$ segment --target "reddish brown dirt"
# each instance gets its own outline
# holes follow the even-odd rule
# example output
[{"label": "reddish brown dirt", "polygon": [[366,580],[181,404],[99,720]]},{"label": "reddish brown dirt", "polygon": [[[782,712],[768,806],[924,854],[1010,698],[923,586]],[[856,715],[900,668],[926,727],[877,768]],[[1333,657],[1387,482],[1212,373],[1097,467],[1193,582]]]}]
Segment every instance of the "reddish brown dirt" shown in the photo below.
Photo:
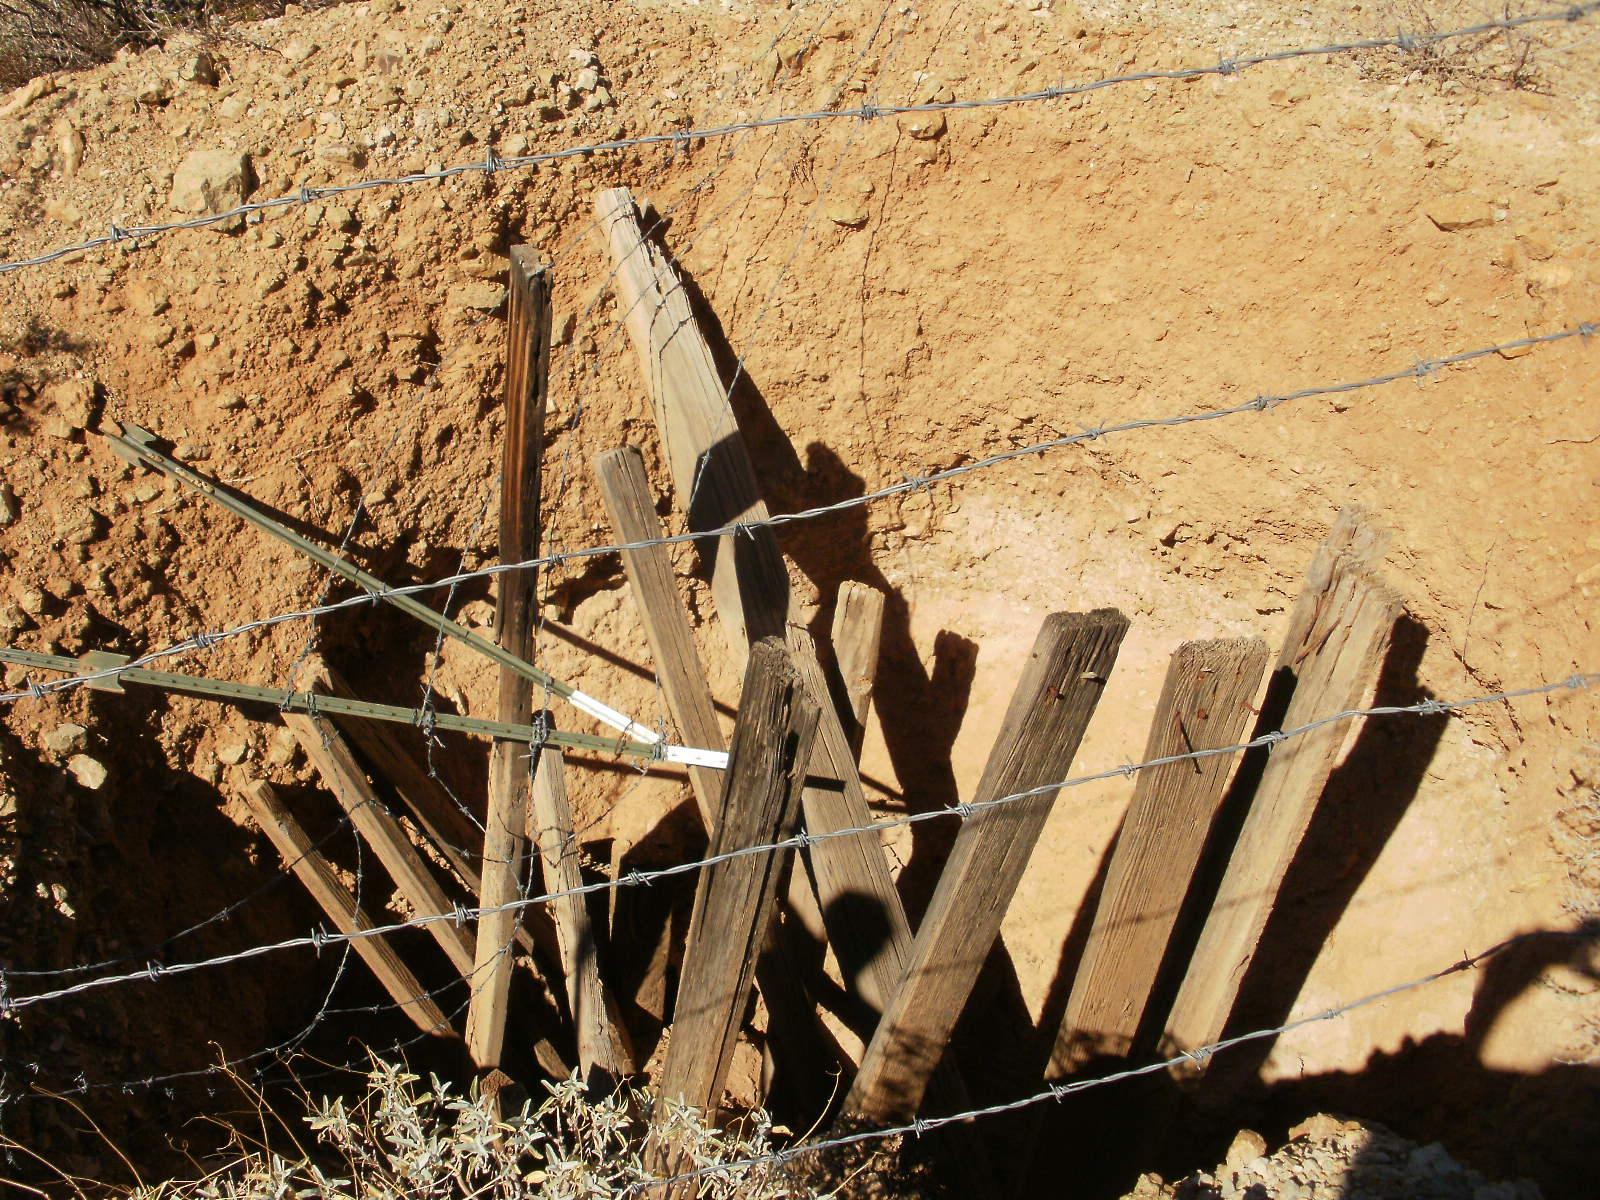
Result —
[{"label": "reddish brown dirt", "polygon": [[[916,138],[907,121],[833,122],[337,198],[229,231],[193,230],[4,277],[2,463],[20,515],[0,532],[7,642],[37,651],[145,650],[316,600],[323,582],[291,554],[181,491],[125,469],[83,425],[130,418],[172,440],[198,466],[338,545],[359,496],[370,506],[351,553],[393,583],[492,561],[502,320],[462,302],[503,278],[507,245],[526,241],[553,259],[558,332],[545,486],[548,541],[563,550],[610,540],[588,464],[603,449],[637,443],[673,510],[642,383],[588,229],[595,191],[624,183],[651,197],[724,350],[745,363],[736,405],[773,509],[801,508],[1093,425],[1235,404],[1259,394],[1354,379],[1600,317],[1593,23],[1542,27],[1528,60],[1540,90],[1512,90],[1492,77],[1520,47],[1496,43],[1413,70],[1382,53],[1259,67],[1232,77],[1125,85],[1064,102],[951,114],[938,138]],[[1384,703],[1457,698],[1600,670],[1597,349],[1578,339],[1212,424],[1107,437],[784,532],[782,544],[820,632],[839,581],[864,578],[891,593],[884,661],[863,766],[885,811],[934,807],[971,795],[1021,661],[1046,612],[1113,604],[1135,621],[1076,768],[1087,773],[1138,758],[1168,654],[1184,638],[1281,631],[1305,563],[1342,505],[1361,503],[1392,533],[1387,568],[1409,611],[1378,695]],[[981,96],[1395,28],[1389,13],[1193,13],[1171,28],[1111,6],[1037,13],[998,3],[909,6],[460,5],[390,2],[292,14],[215,40],[219,89],[179,80],[195,47],[175,44],[74,76],[0,122],[0,256],[15,257],[122,225],[169,219],[170,175],[191,148],[248,151],[262,196],[505,153],[835,103]],[[1269,1025],[1424,973],[1515,932],[1568,926],[1595,901],[1581,873],[1600,724],[1593,695],[1558,695],[1433,721],[1399,717],[1366,726],[1336,776],[1244,1008]],[[56,967],[143,947],[248,890],[277,868],[236,796],[252,774],[290,785],[307,814],[324,812],[303,764],[272,752],[273,725],[202,702],[76,693],[5,709],[4,770],[18,820],[6,963]],[[1282,1038],[1258,1068],[1265,1085],[1354,1078],[1370,1064],[1426,1051],[1435,1091],[1460,1078],[1523,1100],[1452,1149],[1516,1166],[1529,1129],[1564,1129],[1541,1081],[1595,1050],[1596,978],[1555,955],[1501,997],[1471,973]],[[204,982],[142,984],[21,1022],[11,1052],[57,1085],[200,1065],[209,1038],[236,1056],[293,1033],[316,1012],[321,966],[290,954]],[[1065,794],[1005,922],[1010,994],[1034,1020],[1048,1009],[1071,930],[1128,797],[1124,782]],[[546,573],[540,660],[562,677],[653,724],[664,711],[619,562],[599,557]],[[319,623],[321,648],[371,699],[417,703],[433,640],[398,617],[361,609]],[[593,762],[575,771],[575,796],[597,860],[642,840],[688,795],[679,775]],[[173,668],[280,684],[307,638],[303,622],[184,657]],[[172,954],[216,953],[308,928],[312,910],[289,886]],[[571,46],[594,50],[616,106],[542,119],[551,70],[572,79]],[[913,909],[930,891],[950,829],[933,822],[886,838]],[[443,703],[480,715],[495,705],[491,670],[450,647],[433,678]],[[110,779],[91,793],[41,743],[64,720],[82,723]],[[1408,1135],[1445,1136],[1405,1088],[1357,1096]],[[452,741],[439,755],[463,795],[482,792],[481,752]],[[676,559],[703,634],[713,611],[692,552]],[[480,581],[452,597],[470,623],[487,623],[491,596]],[[645,864],[685,852],[677,836],[639,849]],[[66,171],[71,129],[84,134],[82,165]],[[136,104],[161,79],[171,98]]]}]

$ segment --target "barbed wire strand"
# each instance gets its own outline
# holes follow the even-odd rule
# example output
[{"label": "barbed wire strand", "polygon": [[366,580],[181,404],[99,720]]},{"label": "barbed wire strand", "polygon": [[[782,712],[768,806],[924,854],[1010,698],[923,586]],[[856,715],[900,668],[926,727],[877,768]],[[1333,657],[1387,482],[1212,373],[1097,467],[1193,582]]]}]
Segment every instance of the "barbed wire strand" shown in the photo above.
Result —
[{"label": "barbed wire strand", "polygon": [[826,504],[708,529],[686,531],[638,541],[600,545],[558,552],[517,563],[496,564],[454,576],[358,595],[312,608],[278,613],[219,631],[201,633],[114,666],[90,671],[64,679],[30,683],[23,689],[0,693],[0,704],[34,699],[115,678],[126,671],[198,650],[207,650],[224,640],[362,605],[376,605],[389,596],[418,594],[479,578],[631,550],[698,542],[814,520],[949,481],[1013,461],[1099,440],[1105,437],[1156,428],[1175,428],[1252,413],[1263,413],[1297,400],[1351,393],[1409,379],[1425,379],[1448,367],[1499,354],[1580,338],[1587,340],[1600,332],[1600,325],[1590,320],[1566,329],[1517,339],[1433,359],[1423,359],[1406,368],[1359,380],[1312,386],[1280,394],[1263,394],[1237,405],[1157,418],[1142,418],[1099,426],[994,454],[925,475],[907,474],[900,482]]},{"label": "barbed wire strand", "polygon": [[443,180],[460,175],[521,169],[604,152],[651,146],[679,146],[733,136],[744,131],[846,119],[870,120],[899,115],[976,110],[1050,101],[1128,83],[1183,80],[1213,76],[1231,76],[1258,65],[1384,49],[1397,49],[1407,53],[1447,41],[1534,25],[1585,20],[1600,9],[1600,0],[1592,0],[1565,8],[1499,18],[1452,30],[1387,36],[1236,56],[1211,64],[1161,70],[1145,70],[1012,95],[884,106],[867,103],[855,108],[797,112],[703,128],[648,134],[521,156],[501,157],[491,147],[483,160],[438,169],[315,188],[304,186],[294,193],[176,222],[130,227],[111,226],[109,233],[23,259],[0,262],[0,275],[50,263],[68,256],[114,244],[147,240],[174,230],[203,228],[253,214],[357,192]]},{"label": "barbed wire strand", "polygon": [[[119,975],[105,976],[38,993],[12,995],[8,986],[0,986],[0,1015],[121,983],[146,982],[293,949],[319,947],[361,937],[383,936],[441,921],[476,919],[488,914],[547,904],[559,899],[630,887],[647,886],[657,880],[694,873],[714,865],[753,855],[805,848],[838,838],[880,834],[886,830],[952,817],[964,820],[976,814],[1038,796],[1120,778],[1130,778],[1142,770],[1264,748],[1269,750],[1281,743],[1336,723],[1374,716],[1421,715],[1434,716],[1557,693],[1586,691],[1600,685],[1600,672],[1574,674],[1564,679],[1452,701],[1429,699],[1409,705],[1382,705],[1342,710],[1289,729],[1271,731],[1231,745],[1164,756],[1053,782],[986,801],[966,802],[819,833],[803,831],[779,841],[734,849],[720,854],[649,871],[635,871],[615,879],[605,879],[563,890],[478,909],[459,908],[452,913],[427,915],[347,933],[306,935],[251,947],[242,951]],[[6,975],[0,971],[0,985],[5,985]]]}]

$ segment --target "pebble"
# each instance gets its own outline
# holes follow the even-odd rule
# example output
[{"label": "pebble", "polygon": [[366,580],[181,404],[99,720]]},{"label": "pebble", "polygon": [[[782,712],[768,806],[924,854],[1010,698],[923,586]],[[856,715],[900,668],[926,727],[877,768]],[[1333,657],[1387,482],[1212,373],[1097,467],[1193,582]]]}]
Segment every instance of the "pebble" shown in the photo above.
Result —
[{"label": "pebble", "polygon": [[186,60],[179,70],[180,79],[206,86],[214,86],[218,83],[219,75],[216,61],[209,51],[202,49]]},{"label": "pebble", "polygon": [[61,130],[57,137],[55,159],[59,169],[65,177],[74,177],[82,165],[86,148],[86,142],[83,134],[78,130],[69,126]]},{"label": "pebble", "polygon": [[465,284],[450,291],[447,302],[450,308],[470,309],[487,312],[497,311],[504,303],[506,296],[506,288],[500,284],[484,281]]},{"label": "pebble", "polygon": [[1494,211],[1487,203],[1467,196],[1453,195],[1430,201],[1424,210],[1429,220],[1440,230],[1446,232],[1455,232],[1492,226],[1495,219]]},{"label": "pebble", "polygon": [[[169,203],[176,211],[192,214],[215,214],[242,205],[254,189],[256,181],[249,155],[234,150],[195,150],[185,157],[174,173]],[[230,222],[222,222],[212,228],[227,226],[237,228],[242,217]]]},{"label": "pebble", "polygon": [[248,743],[242,740],[226,742],[218,747],[216,753],[218,760],[229,765],[237,765],[244,761],[248,755],[249,749]]},{"label": "pebble", "polygon": [[67,762],[67,768],[80,785],[90,790],[98,790],[106,781],[108,774],[106,767],[95,759],[80,753],[72,756]]},{"label": "pebble", "polygon": [[19,500],[16,493],[9,482],[0,482],[0,528],[8,527],[16,521],[20,514]]},{"label": "pebble", "polygon": [[69,755],[79,753],[87,748],[87,731],[84,726],[73,723],[64,723],[47,732],[42,739],[43,744],[48,751],[56,755]]}]

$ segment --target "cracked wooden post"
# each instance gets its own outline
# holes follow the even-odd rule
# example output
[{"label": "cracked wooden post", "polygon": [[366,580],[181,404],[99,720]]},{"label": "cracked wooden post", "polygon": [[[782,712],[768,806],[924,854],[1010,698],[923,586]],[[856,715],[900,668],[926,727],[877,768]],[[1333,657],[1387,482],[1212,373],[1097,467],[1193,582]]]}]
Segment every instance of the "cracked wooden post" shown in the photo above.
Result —
[{"label": "cracked wooden post", "polygon": [[[326,914],[338,932],[348,935],[376,927],[339,880],[329,863],[268,784],[256,780],[243,787],[242,794],[265,835]],[[373,935],[352,938],[350,945],[371,970],[396,1003],[424,1033],[454,1037],[446,1015],[402,961],[385,935]]]},{"label": "cracked wooden post", "polygon": [[1064,781],[1111,671],[1129,622],[1119,611],[1104,609],[1091,612],[1047,616],[1011,701],[973,802],[980,806],[1016,793],[1046,787],[1041,793],[974,812],[963,823],[919,929],[901,985],[875,1031],[845,1105],[845,1113],[874,1121],[900,1120],[914,1116],[998,933],[1005,913],[1054,802],[1059,783]]},{"label": "cracked wooden post", "polygon": [[[485,911],[478,921],[473,986],[467,1021],[467,1049],[480,1071],[499,1067],[502,1058],[512,965],[510,951],[519,922],[519,910],[502,907],[519,899],[532,764],[529,746],[501,741],[491,750],[488,806],[479,902]],[[551,322],[547,276],[527,246],[511,247],[504,389],[506,418],[501,473],[499,556],[502,564],[536,558],[539,547],[540,458],[542,454]],[[494,635],[500,647],[523,659],[532,657],[537,573],[531,569],[499,575]],[[526,724],[532,715],[533,686],[527,677],[502,667],[499,680],[498,718]]]},{"label": "cracked wooden post", "polygon": [[[1238,755],[1216,755],[1141,770],[1115,845],[1045,1078],[1063,1080],[1096,1056],[1124,1057],[1132,1050],[1156,977]],[[1175,651],[1156,708],[1142,762],[1239,743],[1269,656],[1268,645],[1258,637],[1186,642]]]},{"label": "cracked wooden post", "polygon": [[[1166,1026],[1164,1045],[1171,1053],[1188,1053],[1220,1039],[1284,878],[1339,755],[1358,722],[1336,722],[1273,746]],[[1366,525],[1360,510],[1346,509],[1316,553],[1291,618],[1289,631],[1275,666],[1273,687],[1292,687],[1282,727],[1291,728],[1359,705],[1379,675],[1403,603],[1379,573],[1383,540]]]},{"label": "cracked wooden post", "polygon": [[[715,1116],[749,997],[757,960],[775,911],[779,883],[788,849],[732,857],[702,869],[697,887],[666,1057],[657,1086],[658,1104],[682,1103]],[[798,826],[800,793],[821,708],[807,692],[781,640],[765,639],[752,647],[708,857],[779,842],[793,835]]]}]

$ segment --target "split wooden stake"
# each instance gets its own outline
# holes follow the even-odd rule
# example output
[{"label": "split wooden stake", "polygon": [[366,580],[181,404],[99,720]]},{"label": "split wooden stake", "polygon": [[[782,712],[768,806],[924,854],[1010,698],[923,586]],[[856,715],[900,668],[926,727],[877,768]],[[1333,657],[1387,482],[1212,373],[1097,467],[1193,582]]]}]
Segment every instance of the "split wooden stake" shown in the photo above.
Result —
[{"label": "split wooden stake", "polygon": [[[663,253],[644,238],[637,207],[627,188],[600,192],[596,207],[614,266],[613,284],[654,404],[656,421],[679,501],[693,530],[766,519],[768,511],[713,356],[674,268]],[[838,783],[806,788],[803,799],[806,828],[815,835],[872,823],[850,740],[835,710],[812,640],[789,622],[794,608],[787,570],[772,529],[764,527],[701,546],[711,563],[711,585],[725,639],[736,663],[743,667],[750,641],[771,635],[786,639],[796,668],[822,712],[809,776]],[[894,993],[910,941],[909,925],[880,842],[875,837],[830,837],[812,846],[809,858],[831,941],[850,988],[879,1012]]]},{"label": "split wooden stake", "polygon": [[[456,911],[445,892],[400,825],[377,794],[341,733],[326,719],[285,712],[280,717],[295,736],[310,761],[364,840],[368,843],[416,915],[447,915]],[[468,933],[453,921],[431,921],[425,926],[464,977],[471,977],[474,955]]]},{"label": "split wooden stake", "polygon": [[[1160,966],[1236,759],[1232,756],[1215,756],[1146,769],[1138,774],[1134,794],[1118,837],[1046,1075],[1051,1082],[1067,1077],[1097,1055],[1124,1057],[1131,1051]],[[1238,743],[1270,654],[1267,644],[1258,637],[1183,643],[1173,656],[1157,706],[1143,757],[1145,761]]]},{"label": "split wooden stake", "polygon": [[[651,545],[623,551],[623,561],[647,635],[660,684],[679,735],[697,747],[720,751],[725,747],[713,697],[664,545]],[[757,964],[757,982],[770,1017],[768,1047],[774,1054],[767,1075],[784,1070],[790,1091],[807,1107],[819,1113],[829,1102],[827,1071],[844,1057],[809,1001],[793,957],[775,943]],[[630,446],[600,455],[594,465],[614,532],[621,543],[654,542],[663,535],[641,455]],[[723,784],[722,772],[691,766],[688,773],[705,830],[713,835]],[[820,928],[815,899],[798,859],[789,875],[791,905],[800,904]],[[774,943],[796,934],[775,926]]]},{"label": "split wooden stake", "polygon": [[[1296,737],[1272,749],[1166,1027],[1166,1045],[1172,1052],[1187,1052],[1215,1042],[1222,1034],[1284,877],[1346,739],[1352,736],[1352,723],[1337,723]],[[1276,664],[1274,687],[1286,681],[1294,688],[1283,718],[1284,726],[1302,725],[1322,716],[1358,706],[1377,678],[1402,604],[1397,594],[1378,575],[1382,544],[1357,510],[1345,510],[1316,555],[1290,621],[1290,630]]]},{"label": "split wooden stake", "polygon": [[885,606],[884,594],[859,581],[846,581],[840,585],[832,628],[832,644],[848,707],[846,731],[858,760],[865,733],[881,646]]},{"label": "split wooden stake", "polygon": [[[875,1031],[844,1109],[871,1120],[899,1120],[914,1115],[987,956],[1057,794],[1057,789],[975,812],[963,823],[917,935],[903,982]],[[1073,758],[1112,669],[1129,621],[1113,609],[1083,614],[1054,614],[1046,619],[1008,709],[974,800],[978,804],[1066,779]]]},{"label": "split wooden stake", "polygon": [[[503,908],[520,897],[530,776],[533,769],[529,746],[498,741],[491,752],[488,807],[479,905],[487,912],[478,920],[473,989],[467,1020],[467,1048],[480,1071],[499,1067],[502,1058],[511,974],[510,952],[521,910]],[[505,396],[506,423],[501,475],[499,555],[504,563],[536,558],[539,547],[540,462],[542,454],[551,324],[547,274],[527,246],[514,246],[510,254],[510,295],[506,339]],[[523,659],[532,658],[537,573],[532,569],[499,575],[494,638],[503,649]],[[498,719],[524,724],[531,718],[533,687],[521,673],[500,669]]]},{"label": "split wooden stake", "polygon": [[[661,1097],[713,1113],[719,1102],[753,981],[757,957],[767,938],[786,850],[730,858],[702,870],[697,888],[668,1048],[657,1091]],[[785,840],[798,827],[798,798],[819,719],[819,706],[806,691],[781,641],[767,638],[752,648],[733,736],[730,759],[708,856]]]},{"label": "split wooden stake", "polygon": [[[636,1070],[632,1048],[613,997],[607,992],[600,974],[596,941],[585,894],[567,894],[553,902],[568,1000],[575,1028],[580,1068],[586,1083],[605,1092]],[[551,746],[541,751],[533,789],[533,803],[528,836],[538,849],[544,864],[547,890],[568,893],[584,884],[578,860],[578,847],[566,788],[562,753]]]},{"label": "split wooden stake", "polygon": [[[349,935],[375,928],[375,924],[360,908],[319,850],[268,784],[256,780],[243,788],[243,795],[262,830],[327,915],[339,933]],[[351,939],[350,944],[405,1014],[425,1033],[451,1037],[455,1036],[444,1013],[399,957],[386,936],[375,934]]]}]

